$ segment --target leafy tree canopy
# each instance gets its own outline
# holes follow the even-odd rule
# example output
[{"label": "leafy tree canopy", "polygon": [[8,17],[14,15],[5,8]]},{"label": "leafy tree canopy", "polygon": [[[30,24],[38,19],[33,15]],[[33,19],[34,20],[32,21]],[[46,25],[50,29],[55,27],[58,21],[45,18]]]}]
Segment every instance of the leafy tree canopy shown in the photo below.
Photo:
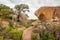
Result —
[{"label": "leafy tree canopy", "polygon": [[0,5],[0,18],[9,18],[9,15],[13,13],[13,9],[5,5],[1,4]]},{"label": "leafy tree canopy", "polygon": [[[26,4],[19,4],[21,5],[16,5],[15,8],[16,9],[20,12],[24,10],[24,9],[29,9],[29,6]],[[30,10],[28,10],[28,11],[29,11]]]}]

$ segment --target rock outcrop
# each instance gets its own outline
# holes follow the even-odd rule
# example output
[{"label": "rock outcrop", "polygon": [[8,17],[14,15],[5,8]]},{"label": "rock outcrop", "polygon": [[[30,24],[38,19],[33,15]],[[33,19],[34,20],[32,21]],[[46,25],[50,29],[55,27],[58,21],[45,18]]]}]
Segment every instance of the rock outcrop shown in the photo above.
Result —
[{"label": "rock outcrop", "polygon": [[51,7],[46,6],[42,7],[38,9],[35,11],[35,15],[42,21],[55,19],[58,18],[56,19],[60,20],[60,6],[52,7]]},{"label": "rock outcrop", "polygon": [[9,27],[9,22],[5,20],[0,20],[0,27],[1,25],[4,29],[5,28]]}]

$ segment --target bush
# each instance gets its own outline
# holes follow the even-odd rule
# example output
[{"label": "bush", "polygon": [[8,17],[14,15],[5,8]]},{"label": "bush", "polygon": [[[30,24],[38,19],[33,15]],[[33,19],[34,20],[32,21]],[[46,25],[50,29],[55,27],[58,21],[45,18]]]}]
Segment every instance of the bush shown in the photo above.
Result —
[{"label": "bush", "polygon": [[32,40],[40,40],[40,38],[39,33],[34,33],[33,31],[31,38],[32,36]]},{"label": "bush", "polygon": [[3,36],[0,36],[0,40],[3,40]]},{"label": "bush", "polygon": [[8,33],[15,28],[11,27],[8,27],[10,28],[6,28],[4,31],[4,33]]},{"label": "bush", "polygon": [[53,34],[48,35],[50,34],[44,34],[41,36],[42,40],[54,40],[54,38]]},{"label": "bush", "polygon": [[9,34],[13,40],[21,40],[22,38],[22,36],[23,30],[15,29],[13,30],[11,30]]},{"label": "bush", "polygon": [[30,26],[29,23],[25,23],[24,26],[27,28]]},{"label": "bush", "polygon": [[0,31],[2,31],[2,27],[0,25]]},{"label": "bush", "polygon": [[36,40],[37,36],[35,33],[32,33],[32,40]]},{"label": "bush", "polygon": [[[40,40],[56,40],[60,39],[59,36],[60,38],[59,33],[60,35],[60,25],[54,24],[53,22],[48,24],[43,23],[35,27],[38,28],[36,33],[35,33],[31,34],[33,35],[32,38],[33,40],[37,40],[37,37],[39,37],[35,34],[38,33],[40,34]],[[38,27],[46,27],[44,28],[46,29],[40,28]],[[42,26],[40,26],[40,25],[41,25]],[[35,30],[35,29],[34,28],[34,30]],[[33,32],[34,32],[34,31],[33,30]]]}]

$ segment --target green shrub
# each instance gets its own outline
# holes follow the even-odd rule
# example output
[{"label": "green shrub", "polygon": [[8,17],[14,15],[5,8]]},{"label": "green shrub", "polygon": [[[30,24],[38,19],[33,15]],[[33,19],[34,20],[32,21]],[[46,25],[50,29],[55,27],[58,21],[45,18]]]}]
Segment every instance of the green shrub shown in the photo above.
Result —
[{"label": "green shrub", "polygon": [[47,34],[42,34],[41,38],[43,39],[41,40],[49,40],[49,35]]},{"label": "green shrub", "polygon": [[36,40],[37,36],[36,38],[37,35],[34,33],[32,33],[32,40]]},{"label": "green shrub", "polygon": [[0,31],[2,31],[3,27],[2,28],[2,23],[0,23]]},{"label": "green shrub", "polygon": [[23,30],[15,29],[13,30],[11,30],[9,35],[11,36],[13,40],[21,40],[22,36]]},{"label": "green shrub", "polygon": [[11,27],[8,27],[10,28],[7,28],[3,31],[6,33],[8,33],[15,28]]},{"label": "green shrub", "polygon": [[0,36],[0,40],[3,40],[3,36]]},{"label": "green shrub", "polygon": [[53,34],[49,34],[49,40],[55,40],[54,35]]},{"label": "green shrub", "polygon": [[13,30],[15,28],[10,27],[8,28],[7,28],[3,31],[2,36],[3,34],[5,40],[6,39],[9,37],[10,38],[9,32]]},{"label": "green shrub", "polygon": [[40,40],[40,37],[38,33],[32,33],[32,37],[31,35],[32,39],[33,40]]},{"label": "green shrub", "polygon": [[0,25],[0,30],[1,32],[2,28]]},{"label": "green shrub", "polygon": [[30,25],[28,23],[25,23],[24,25],[27,29]]}]

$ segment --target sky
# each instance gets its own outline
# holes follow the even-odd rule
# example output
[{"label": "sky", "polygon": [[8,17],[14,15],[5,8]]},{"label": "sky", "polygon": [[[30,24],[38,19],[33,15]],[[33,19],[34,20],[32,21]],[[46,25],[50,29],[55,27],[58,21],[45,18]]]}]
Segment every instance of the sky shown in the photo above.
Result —
[{"label": "sky", "polygon": [[60,0],[0,0],[0,4],[4,4],[12,8],[14,8],[15,5],[20,4],[28,4],[29,6],[29,8],[30,12],[26,12],[27,15],[28,13],[29,19],[37,19],[37,18],[34,13],[37,9],[43,6],[60,6]]}]

